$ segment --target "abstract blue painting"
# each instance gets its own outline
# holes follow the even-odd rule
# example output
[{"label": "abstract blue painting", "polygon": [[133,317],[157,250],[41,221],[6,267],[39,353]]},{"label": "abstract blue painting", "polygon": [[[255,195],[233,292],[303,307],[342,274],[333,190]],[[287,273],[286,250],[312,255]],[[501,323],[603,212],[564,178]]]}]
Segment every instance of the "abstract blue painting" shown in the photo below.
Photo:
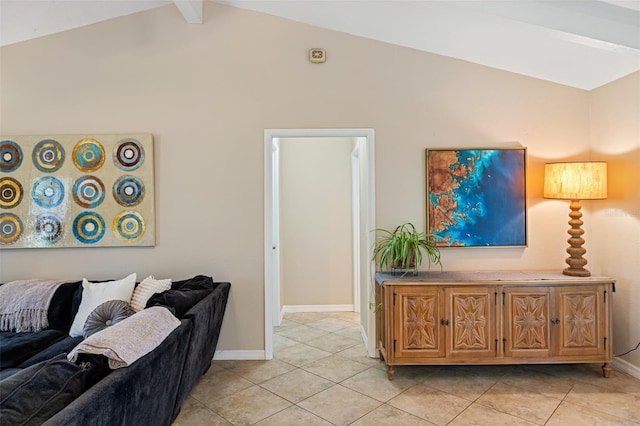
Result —
[{"label": "abstract blue painting", "polygon": [[526,148],[508,149],[442,149],[426,151],[427,224],[428,232],[434,235],[437,247],[480,247],[527,246],[526,207]]}]

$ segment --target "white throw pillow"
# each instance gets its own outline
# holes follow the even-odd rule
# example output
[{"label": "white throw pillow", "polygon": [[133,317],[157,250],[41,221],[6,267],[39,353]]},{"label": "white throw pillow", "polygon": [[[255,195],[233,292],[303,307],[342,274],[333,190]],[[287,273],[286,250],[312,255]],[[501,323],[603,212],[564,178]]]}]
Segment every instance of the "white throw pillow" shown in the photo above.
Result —
[{"label": "white throw pillow", "polygon": [[69,334],[72,337],[79,337],[83,336],[83,329],[87,318],[92,311],[101,304],[110,300],[122,300],[126,302],[130,301],[134,288],[136,280],[136,274],[134,273],[120,280],[100,283],[93,283],[83,279],[82,287],[83,285],[82,299],[77,313],[72,324]]},{"label": "white throw pillow", "polygon": [[153,294],[162,292],[171,289],[171,279],[165,279],[157,280],[152,276],[148,276],[135,288],[130,304],[137,313],[144,310],[149,299]]}]

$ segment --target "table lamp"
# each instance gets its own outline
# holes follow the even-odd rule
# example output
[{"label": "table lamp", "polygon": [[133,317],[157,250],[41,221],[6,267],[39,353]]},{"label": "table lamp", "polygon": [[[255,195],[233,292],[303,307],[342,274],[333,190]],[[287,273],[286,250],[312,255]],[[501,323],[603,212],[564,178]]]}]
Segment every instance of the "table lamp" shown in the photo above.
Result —
[{"label": "table lamp", "polygon": [[582,247],[585,241],[582,237],[584,231],[580,228],[583,225],[580,200],[591,199],[607,199],[607,164],[603,162],[560,162],[545,164],[544,187],[544,198],[571,200],[570,209],[569,232],[570,238],[566,241],[570,244],[566,251],[569,255],[565,262],[570,266],[563,270],[563,274],[571,276],[587,277],[592,274],[584,267],[588,261],[582,256],[586,253],[586,249]]}]

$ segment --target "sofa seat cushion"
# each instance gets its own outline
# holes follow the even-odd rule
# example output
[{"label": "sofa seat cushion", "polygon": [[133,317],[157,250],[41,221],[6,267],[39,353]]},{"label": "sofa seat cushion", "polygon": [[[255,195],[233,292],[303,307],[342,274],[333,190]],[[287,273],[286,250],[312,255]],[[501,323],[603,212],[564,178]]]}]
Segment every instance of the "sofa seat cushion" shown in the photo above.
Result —
[{"label": "sofa seat cushion", "polygon": [[74,338],[69,336],[65,332],[65,337],[62,338],[44,349],[21,363],[16,367],[25,368],[40,362],[48,360],[62,354],[67,354],[83,340],[82,336]]},{"label": "sofa seat cushion", "polygon": [[26,332],[22,333],[8,332],[0,332],[0,367],[2,369],[16,366],[25,360],[33,356],[57,341],[65,337],[66,333],[64,331],[53,329],[48,329],[37,332]]},{"label": "sofa seat cushion", "polygon": [[20,425],[39,425],[64,408],[85,391],[87,378],[91,372],[86,363],[81,366],[68,362],[64,356],[59,356],[53,359],[39,363],[14,374],[0,382],[0,416],[3,424]]},{"label": "sofa seat cushion", "polygon": [[0,381],[1,381],[23,370],[20,368],[8,368],[0,371]]}]

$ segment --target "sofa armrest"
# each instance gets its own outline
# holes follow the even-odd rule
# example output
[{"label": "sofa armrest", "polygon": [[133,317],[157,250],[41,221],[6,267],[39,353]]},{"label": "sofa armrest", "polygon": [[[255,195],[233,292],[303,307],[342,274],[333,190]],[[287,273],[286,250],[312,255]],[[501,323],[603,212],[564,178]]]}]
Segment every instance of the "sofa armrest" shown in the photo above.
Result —
[{"label": "sofa armrest", "polygon": [[180,325],[154,350],[127,367],[114,370],[61,411],[43,424],[49,426],[79,426],[90,425],[94,426],[135,425],[170,425],[173,417],[172,413],[179,386],[192,328],[192,321],[183,319]]},{"label": "sofa armrest", "polygon": [[182,404],[201,377],[209,368],[215,352],[221,329],[230,289],[230,283],[226,282],[213,283],[213,291],[194,306],[185,314],[184,319],[193,321],[193,330],[191,334],[188,351],[185,362],[174,411],[174,417],[178,414]]}]

